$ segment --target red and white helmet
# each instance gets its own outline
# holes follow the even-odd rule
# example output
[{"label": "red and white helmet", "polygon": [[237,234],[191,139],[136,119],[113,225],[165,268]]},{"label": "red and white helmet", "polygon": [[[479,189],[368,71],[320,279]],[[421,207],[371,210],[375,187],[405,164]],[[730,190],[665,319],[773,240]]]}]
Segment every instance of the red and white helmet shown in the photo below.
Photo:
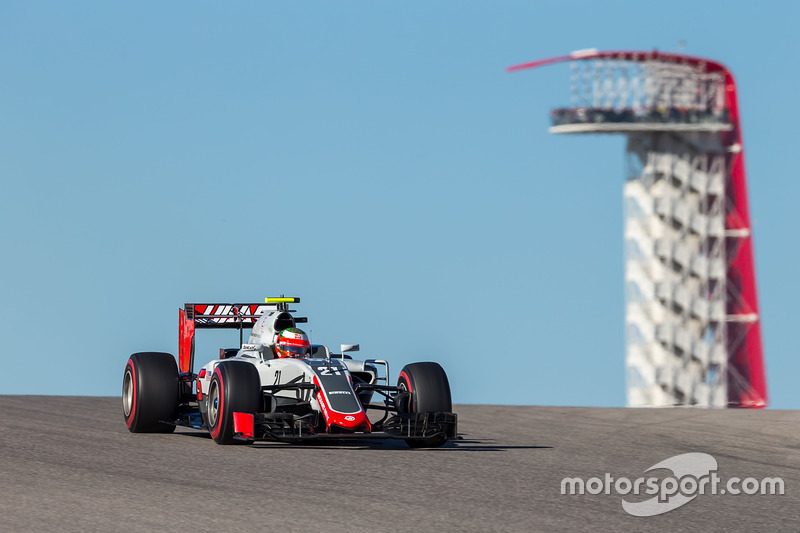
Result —
[{"label": "red and white helmet", "polygon": [[308,337],[305,332],[297,328],[286,328],[277,337],[275,347],[277,358],[294,357],[305,357],[309,354],[310,348],[310,342]]}]

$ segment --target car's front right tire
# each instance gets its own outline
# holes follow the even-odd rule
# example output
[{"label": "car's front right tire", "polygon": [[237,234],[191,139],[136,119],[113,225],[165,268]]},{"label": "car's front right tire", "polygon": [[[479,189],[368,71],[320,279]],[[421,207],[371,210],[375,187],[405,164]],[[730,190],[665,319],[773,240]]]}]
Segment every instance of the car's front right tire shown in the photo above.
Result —
[{"label": "car's front right tire", "polygon": [[223,361],[215,367],[206,398],[207,404],[207,423],[212,438],[219,444],[230,444],[234,442],[233,412],[256,413],[262,404],[260,378],[257,370],[252,364],[242,361]]}]

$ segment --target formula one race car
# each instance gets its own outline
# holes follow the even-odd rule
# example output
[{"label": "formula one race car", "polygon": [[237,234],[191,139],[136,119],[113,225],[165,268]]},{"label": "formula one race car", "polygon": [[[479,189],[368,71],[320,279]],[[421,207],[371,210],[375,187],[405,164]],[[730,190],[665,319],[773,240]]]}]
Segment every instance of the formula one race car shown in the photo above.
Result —
[{"label": "formula one race car", "polygon": [[[179,364],[170,353],[142,352],[131,355],[125,367],[122,398],[125,421],[131,432],[172,432],[177,425],[207,430],[218,444],[264,440],[303,441],[311,439],[403,439],[412,447],[438,447],[457,436],[457,415],[453,413],[448,379],[442,367],[433,361],[408,364],[401,370],[396,386],[389,385],[389,364],[380,359],[354,360],[348,353],[360,350],[358,345],[341,345],[341,354],[331,353],[325,345],[311,345],[304,332],[295,326],[308,320],[293,316],[288,304],[299,302],[299,298],[265,298],[265,304],[186,304],[179,312]],[[193,373],[195,330],[203,328],[239,329],[239,348],[220,349],[218,358],[204,365],[197,374]],[[248,342],[242,343],[244,329],[252,329]]]}]

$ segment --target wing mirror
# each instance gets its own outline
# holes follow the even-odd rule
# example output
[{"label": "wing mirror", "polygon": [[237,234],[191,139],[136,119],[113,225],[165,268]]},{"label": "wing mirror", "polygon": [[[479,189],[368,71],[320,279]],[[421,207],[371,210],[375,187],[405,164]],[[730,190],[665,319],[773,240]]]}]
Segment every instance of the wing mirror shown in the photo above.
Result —
[{"label": "wing mirror", "polygon": [[359,351],[361,349],[360,348],[359,344],[341,344],[340,347],[342,353]]}]

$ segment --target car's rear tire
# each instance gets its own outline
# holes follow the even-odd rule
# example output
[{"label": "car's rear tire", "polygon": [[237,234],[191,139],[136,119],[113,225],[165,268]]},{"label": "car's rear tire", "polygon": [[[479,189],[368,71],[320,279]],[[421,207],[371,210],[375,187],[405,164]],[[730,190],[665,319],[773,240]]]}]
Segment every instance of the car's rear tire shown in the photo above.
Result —
[{"label": "car's rear tire", "polygon": [[176,425],[164,422],[174,420],[177,416],[179,396],[178,371],[175,359],[171,354],[159,352],[139,352],[131,355],[126,365],[123,380],[123,412],[128,429],[134,433],[172,433]]},{"label": "car's rear tire", "polygon": [[[400,373],[397,386],[403,391],[403,399],[398,407],[399,412],[410,413],[439,412],[452,412],[452,406],[451,393],[448,379],[444,370],[437,362],[419,362],[406,365]],[[430,447],[441,447],[448,439],[443,434],[425,439],[406,439],[408,446],[415,448]]]},{"label": "car's rear tire", "polygon": [[207,397],[207,424],[212,437],[218,444],[230,444],[235,442],[234,435],[233,412],[256,413],[261,405],[261,387],[260,378],[257,370],[252,364],[242,361],[224,361],[216,366],[209,387]]}]

